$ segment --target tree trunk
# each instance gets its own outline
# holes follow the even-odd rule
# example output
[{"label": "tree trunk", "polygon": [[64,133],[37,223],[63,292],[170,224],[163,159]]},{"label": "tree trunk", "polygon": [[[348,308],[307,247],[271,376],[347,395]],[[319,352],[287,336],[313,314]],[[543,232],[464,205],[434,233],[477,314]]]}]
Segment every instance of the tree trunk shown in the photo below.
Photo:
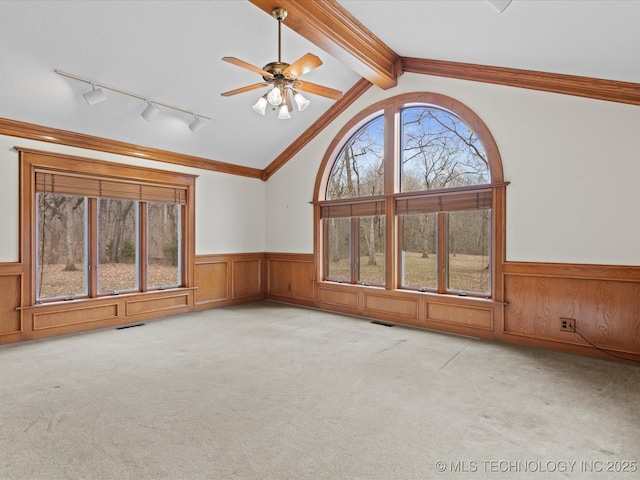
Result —
[{"label": "tree trunk", "polygon": [[75,271],[76,269],[74,256],[73,237],[73,205],[68,197],[64,203],[64,219],[65,235],[66,257],[66,262],[65,271]]},{"label": "tree trunk", "polygon": [[370,221],[369,233],[368,250],[369,255],[368,264],[369,266],[373,266],[377,265],[375,253],[376,253],[375,248],[375,225],[374,218],[371,218]]}]

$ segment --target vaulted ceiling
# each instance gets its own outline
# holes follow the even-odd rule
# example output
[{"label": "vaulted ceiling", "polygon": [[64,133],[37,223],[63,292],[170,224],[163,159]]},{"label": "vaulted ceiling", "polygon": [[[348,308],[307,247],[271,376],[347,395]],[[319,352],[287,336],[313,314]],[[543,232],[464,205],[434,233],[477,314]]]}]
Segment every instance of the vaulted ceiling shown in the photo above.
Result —
[{"label": "vaulted ceiling", "polygon": [[[301,135],[339,106],[341,102],[310,94],[311,106],[302,112],[294,111],[290,120],[278,120],[274,111],[262,117],[250,109],[266,88],[223,98],[220,93],[261,81],[260,75],[222,61],[223,56],[233,56],[259,67],[277,59],[277,23],[268,12],[277,4],[291,11],[282,28],[282,60],[289,63],[309,52],[321,58],[324,65],[304,75],[304,80],[348,92],[364,77],[377,88],[392,89],[400,69],[399,57],[469,63],[615,80],[640,84],[640,64],[637,60],[640,41],[640,2],[629,0],[576,1],[564,0],[546,1],[514,0],[501,14],[485,0],[335,0],[313,2],[304,0],[158,1],[55,1],[27,2],[0,0],[0,118],[64,130],[261,170],[267,167]],[[146,102],[107,90],[108,101],[90,107],[82,96],[91,86],[55,73],[55,69],[211,118],[196,135],[188,129],[191,115],[163,108],[157,118],[148,123],[140,115]]]}]

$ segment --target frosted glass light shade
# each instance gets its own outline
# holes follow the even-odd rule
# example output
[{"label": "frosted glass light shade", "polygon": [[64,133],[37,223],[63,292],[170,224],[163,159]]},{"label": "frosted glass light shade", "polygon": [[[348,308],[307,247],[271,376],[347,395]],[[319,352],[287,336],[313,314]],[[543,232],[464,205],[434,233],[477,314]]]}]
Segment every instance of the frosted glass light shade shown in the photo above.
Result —
[{"label": "frosted glass light shade", "polygon": [[265,115],[266,109],[268,102],[265,94],[263,96],[259,98],[257,102],[254,104],[252,108],[258,113],[262,115]]},{"label": "frosted glass light shade", "polygon": [[297,105],[299,111],[303,111],[304,110],[310,105],[310,101],[301,94],[297,92],[294,95],[294,99]]},{"label": "frosted glass light shade", "polygon": [[268,93],[267,98],[268,102],[272,105],[277,106],[281,104],[282,102],[282,95],[279,87],[275,87]]},{"label": "frosted glass light shade", "polygon": [[286,104],[284,104],[280,106],[278,115],[278,119],[290,119],[291,117]]}]

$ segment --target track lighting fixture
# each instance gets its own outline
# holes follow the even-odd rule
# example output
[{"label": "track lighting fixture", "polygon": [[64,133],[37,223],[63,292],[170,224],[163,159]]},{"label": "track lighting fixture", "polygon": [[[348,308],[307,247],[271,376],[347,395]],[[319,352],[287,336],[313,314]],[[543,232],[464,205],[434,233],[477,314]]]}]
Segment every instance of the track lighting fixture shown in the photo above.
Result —
[{"label": "track lighting fixture", "polygon": [[152,103],[148,100],[147,99],[147,104],[141,115],[145,120],[150,121],[154,119],[158,114],[161,110],[153,103]]},{"label": "track lighting fixture", "polygon": [[159,113],[161,107],[189,115],[192,119],[189,124],[189,129],[194,133],[198,132],[204,125],[206,120],[211,120],[211,118],[200,114],[153,100],[143,96],[128,92],[67,73],[57,70],[53,70],[59,75],[83,82],[91,85],[93,89],[83,94],[83,95],[88,104],[92,106],[107,100],[104,90],[108,90],[117,93],[144,101],[147,104],[141,114],[142,117],[148,121],[153,120]]},{"label": "track lighting fixture", "polygon": [[92,106],[107,100],[106,94],[104,92],[101,88],[96,88],[95,84],[91,84],[93,89],[83,94],[83,95],[88,104]]},{"label": "track lighting fixture", "polygon": [[194,118],[192,122],[190,123],[189,128],[192,132],[197,133],[205,124],[204,120],[202,120],[199,116],[195,115],[194,114]]}]

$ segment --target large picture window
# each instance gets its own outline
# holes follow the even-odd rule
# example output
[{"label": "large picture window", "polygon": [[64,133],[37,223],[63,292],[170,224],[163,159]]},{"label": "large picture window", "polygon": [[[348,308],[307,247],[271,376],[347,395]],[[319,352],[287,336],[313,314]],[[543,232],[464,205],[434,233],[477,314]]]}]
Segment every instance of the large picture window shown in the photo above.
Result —
[{"label": "large picture window", "polygon": [[155,178],[165,181],[173,176],[169,173],[118,166],[101,168],[108,173],[132,171],[137,177],[117,177],[100,173],[100,169],[79,163],[75,172],[68,169],[70,161],[34,155],[29,164],[34,182],[33,198],[34,232],[33,258],[34,302],[39,303],[50,301],[88,298],[187,286],[185,282],[185,257],[188,247],[184,242],[185,223],[191,178],[188,184],[154,183]]},{"label": "large picture window", "polygon": [[[323,162],[316,186],[320,223],[318,227],[322,280],[436,293],[490,297],[492,293],[495,259],[502,245],[502,239],[493,236],[502,232],[504,187],[501,164],[495,144],[486,127],[467,107],[448,97],[434,94],[406,94],[367,109],[346,126],[334,142]],[[493,214],[497,205],[499,215]]]}]

